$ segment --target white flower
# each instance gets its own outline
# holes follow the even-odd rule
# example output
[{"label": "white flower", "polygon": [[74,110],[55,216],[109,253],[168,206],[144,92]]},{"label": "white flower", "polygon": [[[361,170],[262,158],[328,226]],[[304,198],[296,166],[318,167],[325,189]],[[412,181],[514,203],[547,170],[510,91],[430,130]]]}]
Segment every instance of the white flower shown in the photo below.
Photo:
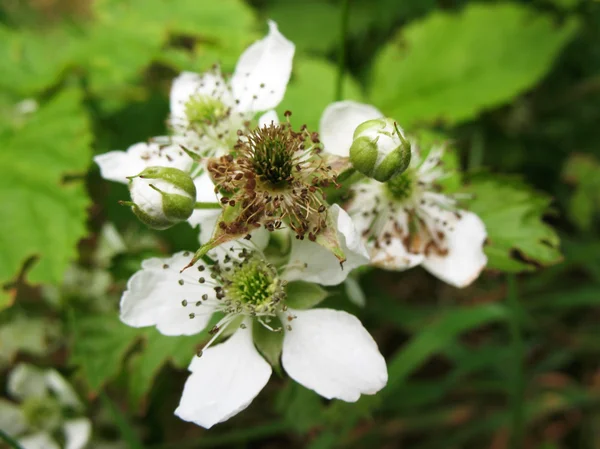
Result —
[{"label": "white flower", "polygon": [[[95,162],[99,165],[103,178],[119,182],[126,183],[128,177],[134,176],[150,166],[163,166],[176,168],[190,173],[196,185],[197,196],[196,201],[200,203],[218,202],[213,186],[202,162],[194,164],[194,159],[220,155],[230,150],[237,142],[239,130],[246,127],[246,123],[253,120],[258,112],[266,111],[258,120],[259,127],[278,122],[277,115],[273,110],[281,101],[291,74],[295,46],[279,32],[276,24],[269,20],[269,32],[267,36],[251,45],[241,56],[231,79],[227,80],[222,76],[218,68],[203,74],[185,72],[175,79],[172,86],[170,98],[171,110],[170,120],[173,136],[155,138],[149,143],[137,143],[125,151],[113,151],[94,157]],[[202,235],[211,233],[220,209],[196,209],[187,221],[193,226],[207,222],[202,228]]]},{"label": "white flower", "polygon": [[86,418],[67,418],[67,413],[81,412],[83,406],[73,389],[57,371],[51,369],[43,370],[22,362],[12,370],[9,376],[7,389],[10,396],[19,401],[20,405],[0,398],[0,429],[15,439],[25,449],[58,449],[62,446],[54,440],[53,433],[62,432],[64,436],[64,449],[81,449],[88,443],[91,433],[91,422]]},{"label": "white flower", "polygon": [[[301,263],[307,277],[316,276],[327,279],[339,266],[335,260],[327,266],[319,260],[307,265],[300,258],[279,268],[268,262],[261,250],[270,235],[264,230],[258,230],[249,241],[243,240],[220,246],[209,254],[215,265],[197,264],[182,272],[192,254],[179,253],[168,259],[151,259],[144,262],[141,270],[131,278],[121,301],[121,320],[134,327],[155,326],[164,335],[193,335],[205,328],[213,314],[220,313],[222,318],[211,330],[212,337],[201,353],[189,366],[191,374],[186,382],[180,404],[175,413],[181,418],[207,428],[228,419],[246,408],[264,387],[272,372],[271,366],[258,351],[257,331],[262,331],[270,338],[282,338],[281,363],[291,378],[327,398],[336,398],[351,402],[355,401],[363,394],[375,394],[388,382],[385,362],[372,338],[355,317],[345,312],[328,309],[301,310],[325,298],[322,289],[306,282],[292,282],[290,266]],[[213,345],[216,337],[232,334],[225,342]],[[354,241],[354,237],[345,236],[347,240]],[[313,299],[315,288],[319,297]],[[347,216],[340,209],[339,216]]]},{"label": "white flower", "polygon": [[171,110],[170,124],[179,141],[189,149],[203,156],[220,154],[231,149],[238,139],[237,131],[245,127],[245,123],[252,120],[258,112],[269,111],[262,121],[269,121],[274,118],[272,110],[282,101],[291,72],[295,46],[279,32],[276,23],[269,20],[269,32],[267,36],[251,45],[241,56],[236,66],[233,76],[228,80],[224,78],[216,66],[212,71],[202,74],[185,72],[175,79],[172,87],[170,100]]},{"label": "white flower", "polygon": [[[420,264],[434,275],[446,282],[457,287],[465,287],[475,280],[488,261],[482,249],[487,235],[484,224],[475,214],[457,208],[456,199],[437,192],[436,181],[447,175],[441,164],[442,148],[433,148],[424,159],[420,157],[418,149],[414,144],[410,168],[383,184],[371,179],[360,182],[352,187],[352,197],[346,208],[361,233],[369,251],[372,264],[388,269],[403,270]],[[321,134],[325,147],[325,151],[340,155],[348,154],[355,128],[364,121],[382,117],[381,113],[372,106],[346,101],[332,104],[325,111],[321,120]]]}]

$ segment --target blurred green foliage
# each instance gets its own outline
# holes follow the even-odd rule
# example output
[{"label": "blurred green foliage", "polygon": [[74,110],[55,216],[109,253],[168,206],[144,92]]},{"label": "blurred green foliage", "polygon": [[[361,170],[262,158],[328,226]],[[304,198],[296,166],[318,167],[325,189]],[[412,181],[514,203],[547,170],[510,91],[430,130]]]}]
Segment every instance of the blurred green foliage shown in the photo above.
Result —
[{"label": "blurred green foliage", "polygon": [[[186,375],[185,368],[205,335],[172,338],[150,329],[134,330],[117,321],[118,299],[126,281],[145,257],[196,247],[196,234],[184,225],[159,235],[143,228],[116,201],[127,196],[126,188],[101,181],[91,157],[165,132],[170,82],[181,70],[204,71],[217,62],[230,73],[240,53],[266,30],[264,19],[271,17],[297,46],[293,76],[279,111],[293,110],[292,119],[317,131],[321,112],[334,98],[340,42],[340,2],[273,0],[143,0],[57,0],[22,2],[8,0],[0,5],[0,301],[0,362],[4,374],[19,358],[58,368],[76,381],[93,421],[111,425],[98,424],[97,436],[121,434],[126,448],[143,442],[144,447],[408,447],[418,449],[507,448],[516,415],[524,420],[523,448],[600,448],[600,378],[599,374],[600,246],[598,219],[600,204],[600,2],[589,0],[482,1],[388,0],[350,0],[343,98],[372,103],[411,132],[429,133],[431,141],[451,140],[450,162],[465,169],[463,176],[447,180],[445,187],[470,194],[465,203],[482,217],[488,229],[489,269],[475,285],[461,291],[442,284],[418,268],[406,273],[360,272],[367,303],[363,309],[349,302],[343,286],[331,288],[324,303],[356,313],[374,335],[389,363],[390,384],[379,395],[350,404],[325,400],[282,376],[275,378],[245,413],[207,433],[172,416]],[[518,274],[518,308],[506,304],[506,272]],[[523,353],[517,350],[506,326],[516,324],[523,337]],[[108,222],[116,223],[118,239],[105,237]]]}]

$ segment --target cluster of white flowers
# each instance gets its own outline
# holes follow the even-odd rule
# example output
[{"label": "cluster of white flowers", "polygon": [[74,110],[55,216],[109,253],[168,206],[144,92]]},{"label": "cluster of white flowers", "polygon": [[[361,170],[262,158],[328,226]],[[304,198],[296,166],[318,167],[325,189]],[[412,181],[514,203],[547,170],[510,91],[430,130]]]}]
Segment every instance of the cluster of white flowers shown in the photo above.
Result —
[{"label": "cluster of white flowers", "polygon": [[44,370],[25,363],[20,363],[11,372],[8,379],[7,392],[16,402],[0,399],[0,430],[13,438],[25,449],[82,449],[89,441],[91,434],[91,423],[87,418],[81,417],[83,410],[83,405],[74,390],[58,372],[52,369]]},{"label": "cluster of white flowers", "polygon": [[[363,394],[375,394],[387,384],[387,367],[375,341],[356,318],[346,312],[316,307],[327,295],[322,286],[340,285],[354,268],[368,264],[398,271],[420,264],[444,281],[461,288],[474,280],[487,263],[482,247],[487,234],[479,217],[458,208],[456,200],[439,192],[436,182],[446,174],[441,163],[441,148],[433,148],[422,158],[418,144],[410,140],[398,125],[371,106],[350,102],[333,103],[324,111],[319,135],[303,126],[293,128],[289,112],[281,124],[273,109],[281,102],[292,70],[294,47],[270,21],[268,36],[250,46],[242,55],[231,78],[224,77],[217,66],[203,74],[184,73],[174,80],[171,92],[170,135],[135,144],[125,152],[115,151],[95,157],[104,178],[129,184],[132,202],[125,202],[144,223],[160,230],[186,220],[193,226],[200,225],[198,252],[180,252],[168,258],[146,260],[130,280],[121,300],[121,320],[133,327],[155,326],[164,335],[194,335],[208,328],[210,337],[193,360],[176,416],[207,428],[228,419],[246,408],[266,384],[274,366],[281,366],[292,379],[323,396],[353,402]],[[339,175],[355,169],[364,176],[349,187],[350,197],[340,205],[327,203],[327,189],[340,186]]]}]

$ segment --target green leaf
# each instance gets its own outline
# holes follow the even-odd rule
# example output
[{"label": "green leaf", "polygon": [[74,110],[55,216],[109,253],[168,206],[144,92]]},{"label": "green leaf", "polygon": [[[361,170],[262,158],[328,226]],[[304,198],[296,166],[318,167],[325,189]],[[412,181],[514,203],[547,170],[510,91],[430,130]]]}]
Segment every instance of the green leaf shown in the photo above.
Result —
[{"label": "green leaf", "polygon": [[317,305],[328,296],[328,292],[320,286],[316,284],[302,281],[289,282],[286,288],[287,297],[286,300],[286,305],[294,309],[304,310],[305,309],[309,309]]},{"label": "green leaf", "polygon": [[160,334],[155,328],[148,328],[143,331],[144,345],[141,351],[132,357],[129,366],[128,387],[129,400],[132,406],[138,408],[145,405],[143,401],[161,368],[170,360],[175,367],[185,369],[197,353],[198,348],[208,335],[208,331],[212,326],[208,325],[205,331],[191,336],[167,336]]},{"label": "green leaf", "polygon": [[[324,59],[303,57],[297,57],[294,61],[293,73],[284,98],[282,102],[277,109],[281,117],[286,110],[292,111],[291,122],[296,129],[305,123],[311,131],[318,131],[319,121],[325,107],[334,101],[335,87],[337,76],[337,69],[335,65]],[[363,96],[358,85],[350,76],[346,76],[344,82],[344,98],[361,101]]]},{"label": "green leaf", "polygon": [[[0,284],[5,284],[15,279],[25,261],[32,257],[38,258],[27,275],[31,283],[59,283],[68,264],[76,257],[76,244],[86,233],[86,212],[89,202],[82,182],[75,180],[64,181],[64,175],[83,175],[91,159],[91,135],[85,110],[81,105],[81,95],[77,89],[69,89],[59,93],[36,112],[27,117],[23,124],[15,125],[0,132],[0,199],[3,218],[0,222]],[[8,304],[8,295],[0,290],[0,309]]]},{"label": "green leaf", "polygon": [[446,312],[440,316],[432,323],[427,326],[392,357],[388,364],[389,381],[382,393],[386,396],[393,395],[396,389],[400,388],[409,375],[431,356],[451,344],[461,333],[493,322],[507,320],[508,312],[505,307],[497,304],[485,304],[476,307],[461,309],[457,309]]},{"label": "green leaf", "polygon": [[69,364],[78,367],[92,394],[96,394],[106,383],[122,371],[122,361],[126,353],[138,339],[142,331],[128,326],[120,322],[116,314],[109,313],[90,316],[74,316],[71,322],[73,341]]},{"label": "green leaf", "polygon": [[[0,89],[22,96],[30,95],[43,90],[57,82],[61,74],[66,68],[74,53],[73,36],[67,29],[54,29],[39,33],[35,33],[28,30],[14,30],[0,25],[0,74]],[[49,48],[60,48],[60,51],[48,51]]]},{"label": "green leaf", "polygon": [[[340,33],[340,13],[337,5],[319,0],[306,0],[301,2],[277,2],[269,6],[266,12],[268,17],[277,22],[281,32],[294,43],[299,51],[316,51],[322,53],[326,53],[337,45]],[[310,32],[305,28],[310,24]]]},{"label": "green leaf", "polygon": [[[252,28],[254,19],[251,9],[241,0],[225,0],[216,2],[191,2],[184,0],[101,0],[94,3],[96,22],[91,26],[89,35],[80,45],[80,62],[88,68],[90,76],[90,87],[97,92],[109,92],[114,95],[114,90],[127,90],[126,82],[139,75],[142,70],[155,60],[166,62],[181,70],[204,70],[226,58],[226,68],[231,68],[243,50],[255,36]],[[195,38],[189,57],[171,48],[163,52],[169,38],[177,36]]]},{"label": "green leaf", "polygon": [[279,318],[274,317],[267,324],[274,329],[280,329],[276,333],[268,329],[259,323],[255,321],[252,327],[253,339],[256,346],[269,363],[278,371],[280,370],[280,358],[282,350],[284,337],[283,326]]},{"label": "green leaf", "polygon": [[322,423],[323,409],[320,397],[314,392],[292,381],[277,394],[276,407],[279,413],[283,414],[285,422],[291,429],[300,434],[303,434]]},{"label": "green leaf", "polygon": [[433,122],[442,120],[452,124],[474,118],[483,110],[502,105],[537,83],[550,69],[556,57],[579,28],[575,19],[568,19],[560,26],[555,23],[553,17],[514,3],[501,3],[491,4],[471,3],[460,13],[434,12],[425,19],[411,24],[403,29],[376,57],[371,82],[371,101],[386,114],[397,119],[402,126],[409,126],[421,121]]},{"label": "green leaf", "polygon": [[562,258],[559,248],[559,238],[555,231],[541,220],[552,200],[546,195],[535,191],[517,179],[505,176],[501,177],[482,173],[473,177],[466,190],[475,196],[469,203],[468,208],[482,219],[487,229],[488,241],[485,250],[488,257],[488,268],[511,272],[535,269],[539,265],[547,265],[559,262]]},{"label": "green leaf", "polygon": [[563,169],[562,177],[567,182],[575,186],[575,190],[568,204],[568,212],[571,219],[580,229],[588,231],[591,230],[595,215],[600,207],[600,164],[592,155],[573,154],[567,161]]}]

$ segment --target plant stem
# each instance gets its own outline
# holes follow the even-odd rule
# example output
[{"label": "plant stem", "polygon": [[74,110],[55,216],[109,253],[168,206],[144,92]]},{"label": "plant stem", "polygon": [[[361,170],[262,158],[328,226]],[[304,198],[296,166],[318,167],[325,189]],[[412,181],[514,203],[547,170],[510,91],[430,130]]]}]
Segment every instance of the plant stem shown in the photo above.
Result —
[{"label": "plant stem", "polygon": [[221,205],[219,203],[205,202],[196,202],[195,207],[195,209],[221,209]]},{"label": "plant stem", "polygon": [[469,171],[474,171],[481,167],[483,161],[484,143],[484,137],[482,129],[478,129],[474,132],[471,144],[469,154],[468,163],[468,167]]},{"label": "plant stem", "polygon": [[340,101],[343,97],[343,85],[345,69],[347,48],[347,32],[349,17],[349,9],[350,0],[341,0],[341,10],[340,33],[340,42],[338,60],[338,74],[336,82],[335,101]]},{"label": "plant stem", "polygon": [[115,405],[105,392],[100,392],[100,398],[105,408],[109,410],[120,433],[122,438],[129,448],[130,449],[143,449],[143,446],[131,425],[125,416]]},{"label": "plant stem", "polygon": [[10,437],[10,436],[0,429],[0,439],[7,443],[11,448],[16,449],[23,449],[22,447],[17,441]]},{"label": "plant stem", "polygon": [[509,322],[511,343],[513,358],[513,369],[511,387],[511,397],[510,401],[511,413],[511,430],[510,449],[521,449],[524,429],[524,349],[523,338],[520,324],[521,310],[518,295],[516,274],[509,274],[507,278],[507,304],[511,312]]}]

